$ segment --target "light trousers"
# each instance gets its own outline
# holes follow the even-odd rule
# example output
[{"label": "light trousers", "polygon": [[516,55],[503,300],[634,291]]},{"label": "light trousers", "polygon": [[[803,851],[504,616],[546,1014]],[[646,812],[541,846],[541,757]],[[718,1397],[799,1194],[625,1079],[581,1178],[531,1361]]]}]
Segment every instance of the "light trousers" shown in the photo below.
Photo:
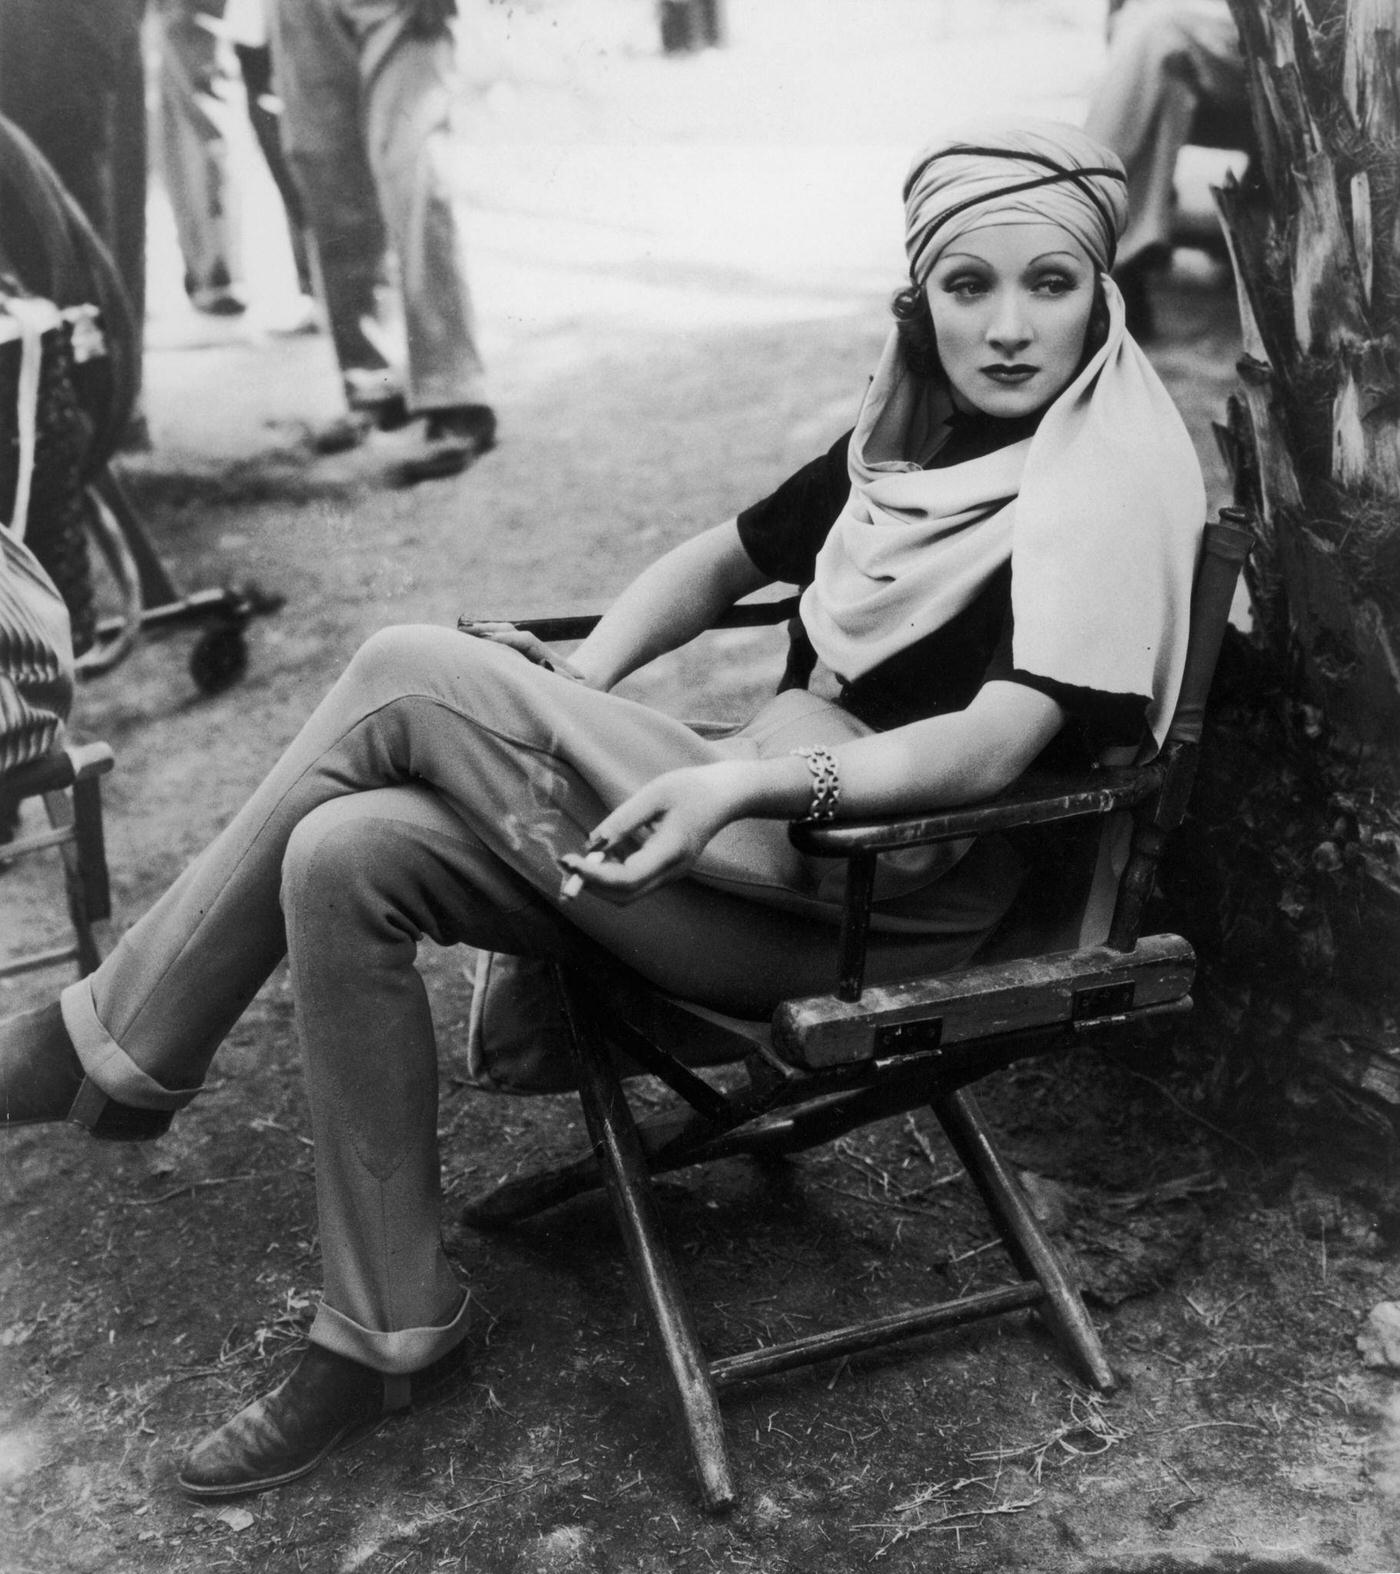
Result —
[{"label": "light trousers", "polygon": [[[178,1108],[195,1095],[217,1047],[284,953],[288,959],[311,1108],[325,1290],[311,1338],[386,1372],[409,1372],[435,1359],[464,1335],[462,1289],[441,1247],[436,1048],[426,991],[414,965],[419,939],[571,960],[600,945],[665,991],[758,1019],[786,996],[830,989],[836,970],[836,910],[826,895],[832,863],[799,856],[780,821],[742,820],[717,835],[694,876],[622,908],[586,895],[561,908],[559,854],[579,850],[589,829],[644,781],[677,766],[780,751],[821,720],[820,702],[804,694],[737,740],[713,742],[648,707],[567,681],[498,646],[438,627],[386,629],[367,643],[239,814],[90,976],[63,992],[64,1019],[86,1072],[106,1094],[143,1107]],[[1014,895],[1014,877],[967,858],[937,882],[936,912],[927,902],[919,930],[876,935],[869,967],[872,982],[965,962]]]},{"label": "light trousers", "polygon": [[1169,244],[1174,200],[1174,178],[1178,154],[1186,141],[1199,100],[1226,101],[1244,94],[1244,77],[1238,35],[1227,0],[1130,0],[1115,16],[1106,66],[1084,127],[1120,156],[1128,177],[1129,222],[1116,253],[1120,267],[1150,248]]},{"label": "light trousers", "polygon": [[397,391],[398,380],[377,331],[377,294],[388,244],[397,256],[407,344],[406,391],[410,408],[421,411],[486,402],[483,365],[466,265],[466,218],[459,171],[460,145],[453,133],[454,43],[448,32],[424,38],[409,32],[398,0],[274,0],[271,18],[275,79],[283,107],[281,130],[286,156],[303,198],[334,348],[352,403]]},{"label": "light trousers", "polygon": [[158,145],[162,175],[169,196],[185,268],[186,290],[192,295],[240,284],[242,277],[238,221],[227,137],[229,106],[219,90],[228,75],[223,43],[206,23],[219,23],[225,0],[160,0],[157,10],[159,49]]}]

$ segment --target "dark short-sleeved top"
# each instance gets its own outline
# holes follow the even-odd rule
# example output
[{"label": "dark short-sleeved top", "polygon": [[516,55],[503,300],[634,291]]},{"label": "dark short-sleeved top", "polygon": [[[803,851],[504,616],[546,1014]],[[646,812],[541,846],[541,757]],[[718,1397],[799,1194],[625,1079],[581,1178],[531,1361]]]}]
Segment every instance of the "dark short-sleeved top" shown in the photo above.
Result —
[{"label": "dark short-sleeved top", "polygon": [[[1001,679],[1022,683],[1054,698],[1066,713],[1066,724],[1039,763],[1070,769],[1085,765],[1108,745],[1140,743],[1145,731],[1145,700],[1139,696],[1106,693],[1069,685],[1015,667],[1012,652],[1011,563],[998,569],[971,602],[942,627],[918,639],[865,674],[843,685],[839,703],[878,731],[966,707],[986,681]],[[847,432],[823,455],[801,468],[766,498],[738,514],[741,544],[758,568],[773,579],[805,588],[814,578],[816,557],[849,497],[848,449],[851,432]],[[930,463],[937,467],[964,462],[1030,435],[1036,420],[1011,421],[954,416],[950,437]],[[789,624],[789,653],[781,687],[806,686],[817,657],[799,617]]]}]

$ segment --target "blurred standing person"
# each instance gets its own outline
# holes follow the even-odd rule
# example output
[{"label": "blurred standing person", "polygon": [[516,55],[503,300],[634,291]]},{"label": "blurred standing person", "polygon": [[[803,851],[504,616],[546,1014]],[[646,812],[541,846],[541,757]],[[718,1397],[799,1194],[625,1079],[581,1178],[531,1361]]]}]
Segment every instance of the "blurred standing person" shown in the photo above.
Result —
[{"label": "blurred standing person", "polygon": [[259,148],[285,208],[298,289],[308,307],[316,292],[303,205],[283,150],[281,126],[281,105],[275,94],[268,22],[268,0],[228,0],[223,22],[243,79],[249,117]]},{"label": "blurred standing person", "polygon": [[195,309],[212,316],[234,316],[245,310],[235,193],[229,159],[226,85],[230,79],[232,63],[221,31],[226,0],[156,0],[154,24],[158,43],[157,142],[160,166],[171,204],[184,265],[186,293]]},{"label": "blurred standing person", "polygon": [[1127,0],[1112,18],[1107,62],[1085,122],[1086,131],[1116,151],[1127,170],[1130,222],[1120,243],[1114,275],[1126,300],[1130,330],[1141,339],[1152,334],[1151,310],[1146,290],[1146,277],[1169,258],[1176,164],[1200,102],[1225,103],[1244,98],[1245,82],[1238,35],[1227,0]]},{"label": "blurred standing person", "polygon": [[[402,465],[401,480],[412,482],[459,473],[495,443],[496,415],[486,400],[473,303],[466,275],[463,206],[454,176],[455,146],[452,123],[455,0],[272,0],[274,69],[283,105],[284,147],[301,193],[315,246],[321,287],[350,414],[319,446],[352,446],[376,426],[387,429],[423,417],[420,449]],[[376,295],[387,245],[396,252],[407,340],[406,384],[390,364],[376,329]]]}]

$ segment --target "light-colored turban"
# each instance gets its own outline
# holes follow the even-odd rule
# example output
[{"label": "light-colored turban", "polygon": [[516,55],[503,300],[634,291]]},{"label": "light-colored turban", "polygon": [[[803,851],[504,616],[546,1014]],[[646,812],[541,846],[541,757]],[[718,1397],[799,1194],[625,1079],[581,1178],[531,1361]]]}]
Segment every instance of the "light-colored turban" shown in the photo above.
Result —
[{"label": "light-colored turban", "polygon": [[1126,178],[1118,156],[1079,128],[1046,119],[996,120],[974,122],[930,143],[914,159],[905,182],[906,246],[913,283],[922,286],[940,253],[958,237],[987,226],[1038,221],[1056,224],[1074,236],[1101,271],[1109,270],[1127,217]]}]

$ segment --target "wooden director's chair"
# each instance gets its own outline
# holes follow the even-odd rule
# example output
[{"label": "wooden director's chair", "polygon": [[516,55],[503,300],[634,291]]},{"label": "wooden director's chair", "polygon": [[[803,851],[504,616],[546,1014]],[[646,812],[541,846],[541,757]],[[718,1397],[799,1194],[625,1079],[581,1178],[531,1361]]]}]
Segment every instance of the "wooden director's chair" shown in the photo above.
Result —
[{"label": "wooden director's chair", "polygon": [[[1206,697],[1250,536],[1243,511],[1228,509],[1206,529],[1194,588],[1186,674],[1168,741],[1147,766],[1097,770],[1085,778],[1025,778],[994,800],[919,817],[793,824],[789,834],[803,851],[849,861],[837,980],[831,994],[783,1002],[767,1030],[664,997],[607,958],[589,969],[557,970],[592,1151],[554,1170],[504,1182],[468,1202],[463,1219],[478,1228],[500,1228],[604,1183],[628,1249],[638,1293],[660,1350],[707,1509],[720,1512],[735,1501],[716,1392],[739,1382],[1028,1308],[1036,1308],[1088,1384],[1105,1391],[1116,1381],[1084,1305],[985,1125],[967,1085],[1026,1056],[1063,1052],[1152,1017],[1189,1011],[1195,956],[1185,938],[1139,933],[1164,840],[1184,814],[1195,768]],[[714,1359],[705,1356],[661,1231],[650,1175],[723,1157],[787,1155],[835,1139],[851,1129],[926,1104],[933,1109],[986,1205],[1020,1280],[1016,1284]],[[1065,825],[1070,833],[1109,817],[1131,819],[1129,851],[1108,920],[1086,937],[1078,902],[1067,941],[1036,922],[995,935],[985,959],[965,969],[865,990],[862,977],[876,861],[883,851],[1000,831]],[[619,1048],[638,1068],[661,1079],[684,1101],[679,1108],[635,1122],[616,1067]],[[747,1076],[736,1091],[719,1092],[669,1052],[683,1043],[690,1059],[743,1058]],[[577,639],[597,620],[568,618],[521,623],[544,639]],[[720,626],[751,626],[791,612],[792,601],[737,607]],[[1101,838],[1089,837],[1090,864]]]},{"label": "wooden director's chair", "polygon": [[[31,952],[0,962],[0,980],[41,968],[76,962],[80,977],[94,971],[101,959],[93,926],[110,916],[110,891],[101,802],[101,779],[114,765],[113,753],[105,742],[54,748],[41,758],[0,775],[0,825],[17,827],[10,840],[0,841],[0,871],[20,858],[56,849],[62,861],[65,895],[73,936],[71,944]],[[43,799],[49,827],[27,832],[18,828],[20,807],[31,799]]]}]

